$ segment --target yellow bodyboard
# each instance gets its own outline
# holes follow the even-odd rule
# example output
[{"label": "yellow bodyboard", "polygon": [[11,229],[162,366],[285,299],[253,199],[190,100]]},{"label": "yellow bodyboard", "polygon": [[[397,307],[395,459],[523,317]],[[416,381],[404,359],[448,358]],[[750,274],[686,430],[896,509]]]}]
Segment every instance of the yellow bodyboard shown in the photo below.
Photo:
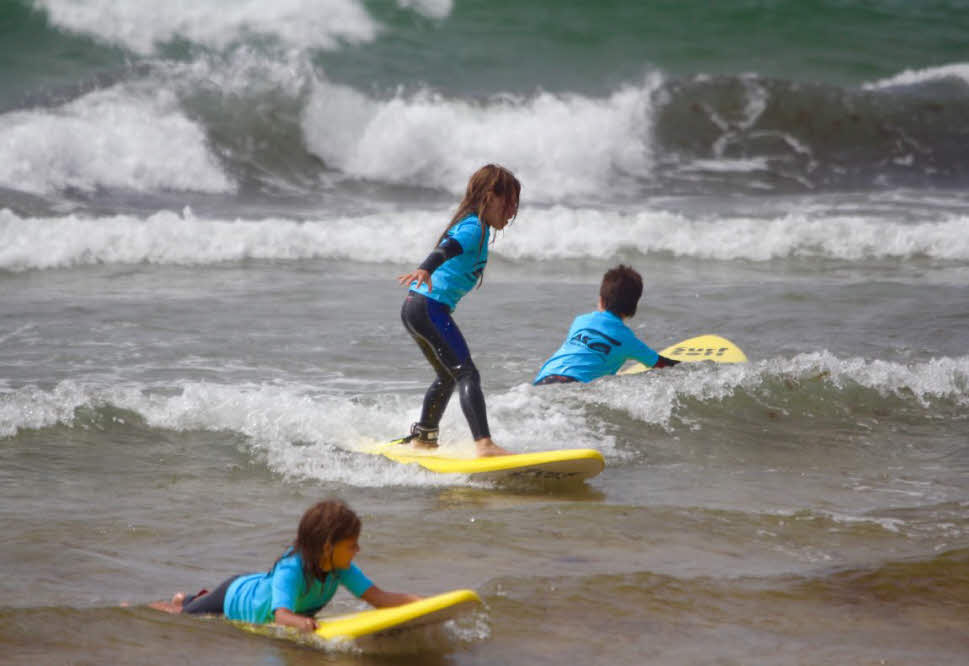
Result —
[{"label": "yellow bodyboard", "polygon": [[437,455],[433,452],[424,453],[404,444],[394,442],[384,445],[371,452],[380,454],[396,462],[404,464],[416,464],[434,473],[467,475],[477,479],[506,480],[570,481],[587,479],[598,475],[605,466],[604,458],[599,451],[592,449],[569,449],[476,458],[449,457]]},{"label": "yellow bodyboard", "polygon": [[340,616],[318,618],[315,634],[319,637],[327,640],[338,639],[354,639],[391,630],[401,630],[446,621],[482,603],[482,599],[471,589],[459,589],[399,606],[363,611]]},{"label": "yellow bodyboard", "polygon": [[[712,361],[718,363],[742,363],[748,360],[744,352],[731,341],[718,335],[708,334],[687,339],[673,345],[659,352],[663,356],[677,361],[684,362]],[[651,369],[641,363],[636,363],[622,370],[617,374],[634,374],[643,372]]]}]

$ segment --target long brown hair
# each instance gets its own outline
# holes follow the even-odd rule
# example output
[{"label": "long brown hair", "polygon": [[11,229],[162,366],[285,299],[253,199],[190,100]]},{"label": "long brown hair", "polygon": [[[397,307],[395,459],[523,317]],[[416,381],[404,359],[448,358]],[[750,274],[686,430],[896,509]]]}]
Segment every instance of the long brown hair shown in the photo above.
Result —
[{"label": "long brown hair", "polygon": [[321,581],[325,580],[327,573],[322,567],[320,562],[328,543],[331,547],[338,541],[359,536],[361,529],[361,521],[352,509],[341,500],[331,499],[317,503],[305,511],[298,526],[297,536],[292,545],[294,551],[301,555],[303,572],[308,584],[315,578]]},{"label": "long brown hair", "polygon": [[493,196],[498,196],[507,202],[510,195],[514,197],[517,216],[517,205],[520,197],[521,185],[517,178],[506,168],[493,164],[487,164],[476,171],[469,180],[465,194],[456,211],[436,243],[438,246],[444,239],[452,226],[471,214],[477,215],[481,223],[481,243],[483,244],[485,236],[487,223],[482,216],[487,205],[491,200]]}]

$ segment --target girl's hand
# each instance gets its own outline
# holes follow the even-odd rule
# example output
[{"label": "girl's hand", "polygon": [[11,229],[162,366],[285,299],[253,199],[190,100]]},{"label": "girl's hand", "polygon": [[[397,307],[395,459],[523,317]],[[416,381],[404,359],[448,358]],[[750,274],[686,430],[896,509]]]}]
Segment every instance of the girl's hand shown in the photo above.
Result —
[{"label": "girl's hand", "polygon": [[385,591],[375,585],[373,585],[360,597],[373,606],[379,608],[396,606],[420,600],[422,597],[413,594],[405,593],[398,593]]},{"label": "girl's hand", "polygon": [[432,285],[430,273],[426,270],[418,268],[413,272],[399,276],[398,279],[400,285],[409,285],[413,282],[417,282],[416,286],[418,287],[426,283],[429,292],[432,291]]},{"label": "girl's hand", "polygon": [[302,632],[314,632],[317,626],[314,618],[297,614],[285,608],[280,608],[275,611],[274,616],[275,623],[280,625],[292,627]]}]

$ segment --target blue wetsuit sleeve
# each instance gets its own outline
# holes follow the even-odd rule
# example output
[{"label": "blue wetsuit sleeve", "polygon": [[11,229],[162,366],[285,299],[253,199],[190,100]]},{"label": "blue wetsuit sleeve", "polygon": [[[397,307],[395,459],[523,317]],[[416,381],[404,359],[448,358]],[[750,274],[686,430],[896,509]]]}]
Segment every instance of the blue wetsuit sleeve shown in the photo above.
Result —
[{"label": "blue wetsuit sleeve", "polygon": [[339,571],[339,582],[356,597],[359,598],[373,586],[373,584],[362,571],[359,567],[352,563],[349,568],[344,570]]},{"label": "blue wetsuit sleeve", "polygon": [[296,613],[296,600],[303,583],[303,572],[296,559],[291,557],[282,559],[275,567],[272,574],[270,612],[274,613],[280,607]]},{"label": "blue wetsuit sleeve", "polygon": [[463,249],[460,243],[453,237],[448,237],[430,253],[426,259],[420,264],[419,268],[432,273],[446,261],[463,253]]},{"label": "blue wetsuit sleeve", "polygon": [[648,367],[655,367],[661,358],[657,352],[635,337],[632,344],[632,348],[629,353],[629,357],[634,359],[642,363]]}]

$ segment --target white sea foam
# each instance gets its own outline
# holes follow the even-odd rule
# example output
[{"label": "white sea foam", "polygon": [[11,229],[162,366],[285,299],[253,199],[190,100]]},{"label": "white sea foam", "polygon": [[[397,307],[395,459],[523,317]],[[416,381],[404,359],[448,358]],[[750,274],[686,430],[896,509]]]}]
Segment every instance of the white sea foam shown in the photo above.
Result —
[{"label": "white sea foam", "polygon": [[[252,259],[364,258],[378,262],[400,262],[413,260],[433,243],[438,221],[446,216],[445,210],[430,216],[419,215],[395,215],[395,233],[392,238],[385,235],[387,216],[375,216],[302,223],[290,220],[231,221],[199,219],[187,209],[180,214],[164,211],[144,219],[123,215],[91,219],[74,215],[54,218],[20,218],[8,210],[0,210],[0,268],[13,271],[104,263],[147,263],[193,265]],[[379,238],[386,239],[384,244],[374,243]]]},{"label": "white sea foam", "polygon": [[[189,381],[161,392],[145,386],[105,386],[66,381],[47,392],[31,386],[0,393],[0,438],[14,436],[21,430],[31,430],[58,425],[76,426],[78,408],[111,406],[137,413],[149,427],[178,431],[212,431],[237,433],[247,439],[253,457],[284,477],[296,479],[310,478],[366,486],[414,485],[447,485],[464,482],[463,477],[450,478],[395,464],[363,452],[403,434],[419,407],[419,399],[394,395],[375,396],[365,404],[349,396],[320,395],[300,386],[260,385],[225,385]],[[603,436],[594,420],[591,425],[583,409],[545,402],[528,386],[492,398],[489,413],[501,427],[493,429],[497,440],[516,450],[525,451],[542,448],[531,435],[540,429],[548,440],[595,444],[609,456],[611,438]],[[452,455],[473,456],[473,444],[461,411],[452,408],[442,422],[442,452]]]},{"label": "white sea foam", "polygon": [[438,19],[443,19],[447,17],[453,9],[453,0],[397,0],[397,4],[402,7],[414,9],[431,18]]},{"label": "white sea foam", "polygon": [[[419,406],[412,396],[371,393],[365,402],[341,393],[323,395],[304,385],[264,384],[223,385],[206,382],[185,381],[169,386],[87,384],[81,381],[64,381],[48,391],[30,386],[0,391],[0,438],[55,425],[77,426],[78,408],[100,408],[108,405],[137,413],[149,427],[180,431],[232,432],[244,437],[254,458],[285,478],[311,478],[366,486],[451,484],[465,482],[391,464],[380,458],[360,453],[396,436],[412,421]],[[497,442],[522,452],[541,449],[543,441],[569,442],[570,446],[600,448],[609,459],[622,458],[608,424],[602,420],[602,407],[623,411],[642,423],[668,427],[686,399],[715,404],[740,392],[754,395],[778,379],[797,381],[803,377],[820,378],[836,392],[858,385],[928,407],[939,399],[969,407],[969,356],[936,359],[915,365],[855,358],[840,359],[825,351],[737,365],[701,367],[670,373],[657,382],[635,377],[610,378],[584,386],[535,387],[525,384],[489,394],[489,415]],[[442,422],[443,450],[454,455],[471,455],[473,446],[461,411],[451,408]]]},{"label": "white sea foam", "polygon": [[30,386],[11,391],[0,392],[0,438],[13,436],[20,430],[34,430],[59,424],[72,424],[74,420],[74,413],[77,408],[86,405],[91,398],[91,394],[72,382],[63,382],[49,392]]},{"label": "white sea foam", "polygon": [[927,408],[936,400],[947,400],[969,408],[969,356],[936,359],[910,366],[894,362],[856,358],[841,359],[828,352],[813,352],[790,358],[778,358],[743,364],[713,366],[704,371],[665,374],[662,381],[639,381],[632,377],[623,377],[595,383],[583,388],[581,399],[618,409],[643,422],[668,426],[685,398],[704,402],[718,402],[731,397],[738,391],[750,394],[758,394],[765,382],[778,379],[797,381],[801,379],[821,377],[839,391],[851,386],[859,386],[876,391],[884,396],[893,395],[905,400],[913,400]]},{"label": "white sea foam", "polygon": [[[76,424],[75,410],[81,407],[97,408],[106,405],[135,412],[151,427],[182,431],[227,431],[247,437],[253,455],[275,472],[291,478],[313,478],[364,485],[441,485],[455,482],[417,470],[407,470],[376,457],[348,454],[352,450],[377,443],[373,437],[398,435],[407,417],[393,399],[379,408],[359,406],[349,399],[312,396],[294,389],[188,383],[181,386],[178,396],[154,394],[142,387],[101,387],[66,381],[49,391],[28,387],[0,394],[0,437],[14,436],[19,430]],[[396,430],[391,430],[392,415],[397,415]]]},{"label": "white sea foam", "polygon": [[827,511],[821,511],[820,515],[824,516],[836,522],[848,525],[865,524],[873,524],[878,526],[888,532],[899,533],[906,525],[905,521],[897,518],[877,517],[868,515],[858,516],[835,512]]},{"label": "white sea foam", "polygon": [[379,27],[358,0],[275,0],[271,3],[260,0],[171,0],[163,3],[143,2],[139,0],[34,0],[36,5],[43,8],[55,25],[145,54],[152,52],[156,45],[180,38],[215,48],[224,48],[248,34],[262,35],[277,38],[285,45],[298,48],[316,47],[333,48],[341,42],[367,42],[375,37]]},{"label": "white sea foam", "polygon": [[660,211],[617,213],[593,209],[556,208],[531,214],[506,235],[496,252],[508,257],[533,259],[608,258],[623,250],[643,253],[666,252],[679,256],[729,260],[765,261],[790,257],[820,257],[853,261],[871,258],[907,258],[917,256],[955,260],[969,259],[969,236],[965,233],[969,218],[964,216],[917,224],[905,224],[854,216],[795,213],[772,219],[737,217],[690,219],[680,214]]},{"label": "white sea foam", "polygon": [[864,84],[863,88],[871,90],[900,86],[913,85],[930,81],[949,78],[960,79],[969,85],[969,63],[955,63],[947,65],[913,70],[909,69],[888,78]]},{"label": "white sea foam", "polygon": [[608,195],[627,177],[644,178],[649,176],[653,160],[648,148],[653,119],[652,93],[662,81],[656,74],[638,86],[628,86],[604,98],[545,93],[527,97],[502,96],[480,101],[450,99],[429,91],[401,94],[381,101],[352,88],[318,80],[302,121],[308,148],[331,166],[349,175],[384,182],[434,187],[462,194],[469,175],[483,163],[498,162],[515,171],[524,184],[525,194],[531,201],[560,201],[593,195]]},{"label": "white sea foam", "polygon": [[185,190],[217,193],[232,192],[235,188],[208,149],[204,130],[184,115],[172,93],[165,91],[136,91],[125,85],[85,95],[59,108],[16,112],[0,115],[0,186],[41,194],[72,188],[88,191],[101,187],[120,188],[143,191]]},{"label": "white sea foam", "polygon": [[767,157],[759,157],[755,158],[733,159],[726,158],[716,159],[704,159],[694,160],[680,168],[680,171],[687,172],[745,173],[749,173],[769,170],[769,163]]},{"label": "white sea foam", "polygon": [[54,194],[67,189],[124,188],[142,192],[171,191],[231,192],[236,188],[212,152],[203,125],[189,118],[179,99],[207,90],[226,99],[260,100],[264,95],[304,105],[301,122],[306,149],[346,176],[402,185],[438,188],[462,194],[470,173],[486,162],[499,162],[516,171],[525,186],[525,197],[532,202],[565,202],[594,199],[607,200],[630,189],[630,182],[649,178],[653,165],[649,147],[653,118],[652,93],[662,82],[658,75],[602,98],[541,93],[528,97],[501,96],[479,101],[445,98],[433,92],[400,93],[389,99],[370,97],[353,88],[319,79],[310,62],[298,52],[269,57],[241,48],[227,56],[205,55],[187,64],[157,64],[144,82],[120,84],[79,98],[60,107],[13,112],[0,116],[0,186],[38,194]]},{"label": "white sea foam", "polygon": [[[25,219],[8,210],[0,210],[0,269],[13,271],[70,267],[79,265],[144,263],[195,265],[255,259],[295,260],[323,258],[406,264],[425,254],[449,214],[448,210],[398,212],[393,214],[394,234],[387,236],[388,214],[333,218],[302,222],[287,219],[237,220],[202,219],[187,209],[180,214],[165,210],[145,218],[126,215],[92,218],[75,215]],[[678,213],[655,211],[629,214],[599,210],[557,207],[550,209],[524,209],[513,226],[492,245],[491,253],[505,259],[536,261],[609,259],[620,253],[668,252],[678,256],[730,260],[764,261],[790,257],[818,257],[852,261],[919,257],[960,261],[969,260],[968,217],[909,224],[842,216],[810,218],[800,214],[765,220],[742,218],[691,220]]]},{"label": "white sea foam", "polygon": [[192,62],[158,62],[153,64],[152,77],[155,87],[174,90],[179,96],[191,97],[201,91],[213,92],[237,105],[241,99],[258,101],[262,104],[267,104],[264,100],[274,97],[273,104],[298,98],[313,78],[313,63],[305,53],[293,51],[268,56],[253,49],[237,49],[227,54],[201,54]]},{"label": "white sea foam", "polygon": [[[250,34],[277,39],[285,48],[336,48],[342,43],[365,43],[374,39],[382,27],[370,16],[362,0],[216,0],[173,0],[157,3],[134,0],[33,0],[34,5],[45,10],[54,25],[94,37],[110,44],[117,44],[142,54],[151,53],[156,46],[180,38],[222,50]],[[398,5],[436,19],[446,18],[452,10],[452,0],[397,0]]]},{"label": "white sea foam", "polygon": [[841,360],[826,351],[799,355],[792,360],[790,368],[769,366],[768,370],[772,372],[789,373],[805,376],[823,376],[837,388],[841,389],[849,382],[878,391],[884,395],[894,395],[904,398],[911,396],[923,406],[929,406],[931,401],[943,399],[955,401],[959,405],[969,406],[969,356],[954,358],[937,358],[911,366],[879,360],[868,360],[857,358]]}]

